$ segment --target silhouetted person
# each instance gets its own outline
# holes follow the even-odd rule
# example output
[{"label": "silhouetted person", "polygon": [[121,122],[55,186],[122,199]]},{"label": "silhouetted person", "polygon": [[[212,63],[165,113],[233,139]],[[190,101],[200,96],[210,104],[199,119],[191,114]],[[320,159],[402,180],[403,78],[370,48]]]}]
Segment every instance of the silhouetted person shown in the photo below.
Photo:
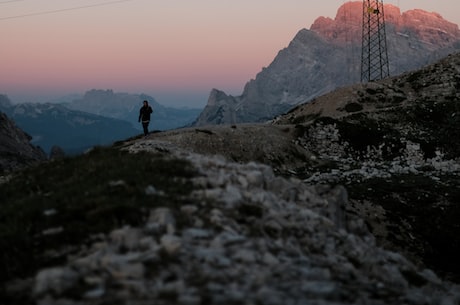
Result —
[{"label": "silhouetted person", "polygon": [[148,127],[150,120],[151,113],[153,112],[152,108],[149,105],[147,100],[144,100],[143,105],[140,109],[139,115],[138,122],[142,122],[142,124],[145,137],[146,136],[148,135]]}]

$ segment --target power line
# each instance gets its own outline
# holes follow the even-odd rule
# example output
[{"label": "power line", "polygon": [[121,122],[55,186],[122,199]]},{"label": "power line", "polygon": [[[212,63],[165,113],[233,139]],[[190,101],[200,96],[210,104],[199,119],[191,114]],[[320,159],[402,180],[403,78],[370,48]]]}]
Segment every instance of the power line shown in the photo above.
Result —
[{"label": "power line", "polygon": [[23,0],[10,0],[8,1],[0,1],[0,4],[2,4],[14,2],[25,1]]},{"label": "power line", "polygon": [[[118,1],[113,1],[96,4],[81,6],[74,7],[61,9],[51,10],[32,13],[3,17],[0,17],[0,21],[12,19],[29,17],[57,13],[69,11],[83,9],[95,7],[106,6],[120,3],[127,2],[136,1],[134,0],[116,0]],[[0,2],[1,3],[12,2],[16,2],[12,0],[4,2]],[[16,0],[19,1],[25,1],[23,0]]]}]

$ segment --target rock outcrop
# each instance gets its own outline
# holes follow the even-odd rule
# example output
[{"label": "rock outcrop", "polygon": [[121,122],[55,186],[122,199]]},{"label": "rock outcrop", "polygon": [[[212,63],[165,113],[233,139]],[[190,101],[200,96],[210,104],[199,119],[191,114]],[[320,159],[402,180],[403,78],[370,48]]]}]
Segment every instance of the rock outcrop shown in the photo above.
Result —
[{"label": "rock outcrop", "polygon": [[[227,96],[222,92],[216,96],[214,89],[209,98],[207,105],[193,125],[198,126],[213,124],[226,124],[249,122],[262,122],[284,113],[295,105],[309,101],[313,98],[343,86],[359,83],[361,55],[362,2],[356,2],[347,2],[338,9],[335,19],[320,17],[312,24],[310,30],[304,29],[298,32],[287,48],[281,50],[270,65],[257,74],[256,78],[248,82],[241,96]],[[439,14],[416,10],[401,13],[398,7],[385,4],[386,28],[390,69],[390,75],[397,75],[420,68],[460,49],[460,31],[457,25],[443,19]]]},{"label": "rock outcrop", "polygon": [[[313,159],[323,165],[298,167],[295,171],[309,183],[326,182],[346,185],[350,192],[351,202],[369,223],[375,235],[384,243],[409,255],[417,257],[446,275],[450,274],[458,280],[460,276],[460,265],[454,257],[460,255],[460,241],[453,236],[460,234],[459,226],[450,223],[451,217],[457,218],[460,214],[458,202],[458,186],[460,182],[460,145],[454,139],[460,138],[460,77],[460,52],[422,69],[379,82],[338,89],[301,106],[276,120],[277,124],[295,124],[300,135],[297,143],[314,155]],[[373,211],[381,210],[385,216],[395,220],[387,227],[379,216],[375,220],[365,207],[370,203]]]},{"label": "rock outcrop", "polygon": [[47,160],[47,157],[44,151],[40,148],[31,144],[30,141],[32,137],[17,127],[15,123],[8,118],[5,114],[0,112],[0,173],[7,172]]},{"label": "rock outcrop", "polygon": [[[190,180],[195,185],[188,204],[176,208],[165,206],[152,209],[144,227],[125,227],[112,231],[103,242],[96,243],[65,265],[41,270],[35,278],[33,293],[40,303],[51,305],[65,303],[70,305],[120,303],[144,304],[149,301],[158,304],[332,304],[448,304],[460,300],[460,287],[441,281],[431,270],[419,268],[399,254],[377,247],[364,222],[356,217],[345,217],[344,208],[347,204],[347,191],[340,186],[333,188],[325,186],[310,187],[297,180],[288,180],[275,176],[270,167],[254,163],[243,165],[229,162],[222,158],[191,154],[175,149],[168,152],[168,146],[158,142],[146,140],[127,147],[133,153],[143,150],[177,155],[190,161],[200,174]],[[144,190],[147,194],[156,191],[152,188]]]},{"label": "rock outcrop", "polygon": [[[439,49],[450,46],[456,43],[460,40],[460,31],[457,25],[442,18],[442,16],[434,12],[428,12],[418,9],[410,10],[402,13],[398,7],[390,4],[385,4],[384,9],[386,24],[390,30],[388,34],[392,35],[394,30],[398,34],[403,36],[412,37],[433,47],[433,49]],[[362,2],[348,2],[340,7],[337,12],[335,19],[320,17],[311,25],[310,29],[329,41],[342,45],[346,45],[351,41],[358,44],[361,40],[362,31],[361,27],[362,21]]]}]

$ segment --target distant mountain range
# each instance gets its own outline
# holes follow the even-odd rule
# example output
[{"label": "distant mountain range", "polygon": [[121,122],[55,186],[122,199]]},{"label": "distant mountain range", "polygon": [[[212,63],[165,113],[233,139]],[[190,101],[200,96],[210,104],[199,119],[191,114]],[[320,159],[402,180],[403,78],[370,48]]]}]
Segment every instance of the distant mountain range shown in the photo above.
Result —
[{"label": "distant mountain range", "polygon": [[143,100],[147,100],[152,107],[154,111],[152,115],[152,121],[150,125],[151,130],[167,130],[190,125],[198,116],[203,109],[185,108],[180,109],[176,108],[166,107],[160,104],[152,97],[148,95],[142,94],[116,93],[111,90],[98,90],[94,89],[86,92],[82,98],[74,100],[64,105],[70,109],[82,111],[112,118],[119,119],[132,123],[134,127],[140,130],[142,128],[138,122],[139,109],[142,105]]},{"label": "distant mountain range", "polygon": [[37,103],[13,104],[6,95],[0,95],[0,112],[3,112],[31,137],[31,144],[38,146],[48,154],[54,146],[58,146],[67,154],[77,154],[97,145],[105,145],[140,134],[140,125],[138,121],[138,112],[143,100],[148,100],[154,109],[150,130],[164,130],[176,128],[191,124],[201,111],[201,109],[178,109],[166,107],[159,104],[151,96],[122,93],[115,93],[111,90],[89,90],[82,98],[63,103]]},{"label": "distant mountain range", "polygon": [[66,154],[78,154],[91,147],[98,145],[105,145],[110,144],[117,140],[124,139],[141,133],[129,123],[125,121],[96,115],[80,111],[70,110],[62,105],[49,103],[30,103],[13,105],[6,96],[0,94],[0,112],[4,112],[19,127],[31,136],[31,143],[42,148],[46,153],[50,153],[52,146],[58,146],[63,149]]},{"label": "distant mountain range", "polygon": [[[148,100],[154,109],[150,130],[166,130],[190,125],[196,126],[266,121],[285,113],[297,105],[311,100],[318,96],[340,87],[356,83],[360,74],[362,1],[346,2],[339,8],[335,19],[319,17],[309,29],[301,29],[288,46],[280,51],[271,64],[246,84],[242,96],[232,96],[216,89],[212,90],[205,109],[178,109],[161,106],[153,97],[142,94],[115,93],[111,90],[91,90],[85,93],[83,97],[61,103],[31,104],[13,105],[6,96],[0,96],[0,112],[4,112],[22,129],[32,137],[32,144],[39,146],[48,153],[55,144],[69,154],[79,153],[92,146],[106,144],[140,134],[140,126],[137,121],[138,112],[143,100]],[[385,5],[386,28],[390,66],[390,73],[394,75],[417,69],[450,54],[460,50],[460,31],[457,25],[443,19],[439,14],[416,10],[409,11],[402,14],[397,6]]]},{"label": "distant mountain range", "polygon": [[[287,48],[281,50],[270,65],[257,74],[256,78],[246,83],[241,96],[231,96],[217,89],[212,90],[205,108],[194,124],[196,126],[265,121],[284,113],[294,106],[340,87],[360,82],[361,45],[362,27],[362,1],[346,2],[339,8],[334,19],[319,16],[309,30],[303,29],[298,32]],[[460,50],[460,31],[457,25],[443,19],[439,14],[426,12],[418,9],[401,13],[398,7],[386,4],[384,8],[390,70],[392,76],[408,71],[415,70],[457,51]]]}]

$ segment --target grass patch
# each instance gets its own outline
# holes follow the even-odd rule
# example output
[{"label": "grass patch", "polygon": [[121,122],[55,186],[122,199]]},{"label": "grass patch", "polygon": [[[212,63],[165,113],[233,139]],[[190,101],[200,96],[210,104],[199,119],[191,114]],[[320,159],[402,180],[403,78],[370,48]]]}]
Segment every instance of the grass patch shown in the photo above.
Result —
[{"label": "grass patch", "polygon": [[[161,155],[144,152],[132,154],[113,148],[97,148],[87,154],[46,163],[17,173],[11,181],[0,185],[0,200],[1,204],[0,223],[0,283],[14,278],[31,275],[39,268],[61,262],[72,249],[77,249],[94,235],[107,232],[123,225],[137,225],[144,222],[151,208],[158,206],[180,206],[185,195],[193,189],[189,179],[194,175],[194,171],[189,163],[183,160],[174,160]],[[149,187],[158,191],[149,195],[145,190]]]},{"label": "grass patch", "polygon": [[[434,157],[434,150],[439,149],[445,152],[445,157],[449,159],[454,159],[460,157],[460,145],[458,141],[453,141],[453,139],[458,139],[460,136],[460,131],[458,127],[460,121],[460,117],[458,114],[460,111],[460,107],[459,103],[449,103],[430,101],[426,101],[415,106],[407,116],[409,124],[414,125],[417,129],[423,131],[426,135],[422,148],[426,157]],[[414,134],[413,142],[419,142],[420,136]]]}]

